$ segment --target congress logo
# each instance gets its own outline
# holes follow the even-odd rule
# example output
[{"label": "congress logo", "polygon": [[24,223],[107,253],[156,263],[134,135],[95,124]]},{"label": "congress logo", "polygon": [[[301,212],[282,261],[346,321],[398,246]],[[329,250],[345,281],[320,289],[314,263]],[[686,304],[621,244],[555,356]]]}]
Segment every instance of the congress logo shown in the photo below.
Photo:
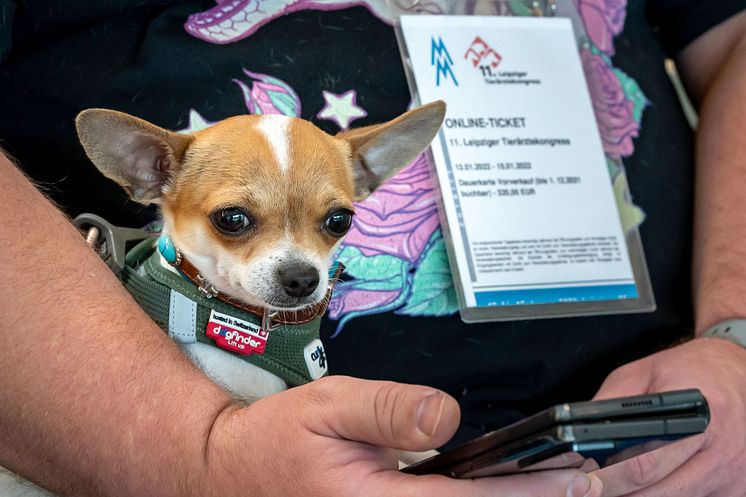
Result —
[{"label": "congress logo", "polygon": [[498,67],[502,59],[501,55],[489,46],[480,36],[476,36],[474,40],[464,55],[464,59],[468,60],[472,62],[473,67],[478,67],[483,76],[493,76],[492,70]]},{"label": "congress logo", "polygon": [[435,67],[436,75],[436,86],[440,86],[441,82],[441,78],[445,82],[450,78],[454,85],[458,87],[458,82],[452,68],[454,63],[441,37],[438,37],[437,43],[434,37],[431,37],[431,65]]}]

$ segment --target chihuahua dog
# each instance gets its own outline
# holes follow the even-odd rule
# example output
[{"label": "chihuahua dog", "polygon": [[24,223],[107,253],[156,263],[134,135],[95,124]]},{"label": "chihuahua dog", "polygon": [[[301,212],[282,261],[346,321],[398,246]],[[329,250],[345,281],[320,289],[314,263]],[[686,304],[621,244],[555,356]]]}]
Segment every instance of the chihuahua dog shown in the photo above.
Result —
[{"label": "chihuahua dog", "polygon": [[[445,103],[437,101],[406,113],[386,123],[329,135],[305,120],[276,115],[249,115],[232,117],[191,135],[168,131],[140,119],[112,110],[92,109],[81,112],[76,121],[79,138],[89,158],[104,175],[120,184],[134,201],[159,205],[163,219],[163,231],[213,289],[233,300],[255,307],[280,311],[300,311],[320,303],[326,296],[332,255],[351,226],[355,202],[363,199],[384,181],[413,160],[430,143],[443,122]],[[182,344],[183,349],[209,377],[240,399],[250,402],[288,387],[280,377],[205,343]]]},{"label": "chihuahua dog", "polygon": [[[436,102],[408,112],[387,123],[346,131],[332,137],[305,120],[276,115],[249,115],[232,117],[191,135],[172,132],[123,113],[99,109],[84,110],[75,121],[82,146],[96,167],[106,176],[120,184],[136,202],[158,204],[162,213],[164,233],[215,291],[241,303],[260,308],[283,311],[300,311],[320,303],[326,296],[332,256],[352,222],[355,201],[363,199],[427,147],[441,126],[446,104]],[[201,343],[183,344],[185,351],[211,378],[239,398],[250,402],[288,387],[281,378],[220,349]]]},{"label": "chihuahua dog", "polygon": [[[278,311],[299,311],[319,304],[326,296],[332,256],[352,223],[355,202],[363,199],[425,149],[439,130],[445,114],[445,103],[438,101],[410,111],[386,123],[351,130],[332,136],[304,120],[276,115],[248,115],[232,117],[191,135],[168,131],[136,117],[110,110],[92,109],[81,112],[76,121],[79,138],[89,158],[104,175],[120,184],[136,202],[159,205],[162,215],[164,232],[214,291],[246,305]],[[285,380],[221,349],[202,343],[181,344],[187,354],[208,376],[239,399],[249,402],[288,388]],[[46,496],[50,494],[0,469],[0,489],[4,496]]]}]

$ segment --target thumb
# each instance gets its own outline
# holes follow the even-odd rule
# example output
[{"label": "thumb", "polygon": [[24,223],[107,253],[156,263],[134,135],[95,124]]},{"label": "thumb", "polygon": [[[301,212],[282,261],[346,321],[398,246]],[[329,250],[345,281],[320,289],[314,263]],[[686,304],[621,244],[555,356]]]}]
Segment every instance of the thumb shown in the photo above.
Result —
[{"label": "thumb", "polygon": [[460,409],[455,399],[434,388],[390,382],[365,380],[339,376],[331,376],[302,387],[313,401],[315,415],[306,417],[308,428],[322,435],[356,441],[399,450],[422,451],[442,446],[455,432],[460,420]]}]

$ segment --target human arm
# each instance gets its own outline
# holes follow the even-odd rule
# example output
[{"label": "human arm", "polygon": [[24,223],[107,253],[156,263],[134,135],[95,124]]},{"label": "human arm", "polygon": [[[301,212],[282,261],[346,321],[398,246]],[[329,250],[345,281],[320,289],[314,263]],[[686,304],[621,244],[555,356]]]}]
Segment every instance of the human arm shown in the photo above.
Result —
[{"label": "human arm", "polygon": [[[746,11],[716,29],[705,38],[694,43],[682,52],[679,62],[682,75],[697,101],[702,100],[696,146],[697,175],[696,180],[694,268],[694,289],[696,325],[697,336],[714,324],[732,317],[746,317],[746,209],[742,208],[746,182],[746,57]],[[707,71],[700,70],[703,64]]]},{"label": "human arm", "polygon": [[[455,400],[432,388],[331,377],[263,399],[248,407],[240,407],[190,363],[139,308],[66,219],[0,154],[0,280],[0,464],[59,494],[77,496],[267,496],[294,495],[333,497],[419,495],[436,496],[566,496],[569,485],[581,488],[592,483],[574,470],[547,472],[538,475],[459,481],[439,476],[415,477],[398,473],[394,449],[420,451],[443,445],[455,430],[460,414]],[[601,488],[597,481],[589,495],[599,497]]]},{"label": "human arm", "polygon": [[[710,326],[726,319],[746,316],[746,212],[743,208],[743,196],[746,191],[746,143],[743,132],[746,127],[746,11],[708,31],[683,50],[677,62],[683,80],[694,101],[699,103],[700,120],[696,140],[696,188],[694,266],[695,333],[698,337]],[[746,407],[746,349],[720,339],[698,338],[681,346],[653,355],[620,368],[607,379],[597,396],[608,397],[694,387],[700,388],[710,403],[712,418],[707,433],[599,471],[606,488],[605,496],[630,495],[640,496],[697,495],[731,496],[741,495],[746,482],[742,468],[746,462],[746,429],[742,421]]]},{"label": "human arm", "polygon": [[166,495],[187,490],[194,482],[165,479],[156,468],[171,467],[175,474],[194,475],[202,461],[200,457],[204,441],[219,413],[230,404],[230,399],[196,370],[143,313],[99,258],[84,243],[69,221],[45,200],[0,153],[0,213],[2,232],[0,247],[0,363],[0,464],[58,493],[74,495],[145,495],[156,490]]}]

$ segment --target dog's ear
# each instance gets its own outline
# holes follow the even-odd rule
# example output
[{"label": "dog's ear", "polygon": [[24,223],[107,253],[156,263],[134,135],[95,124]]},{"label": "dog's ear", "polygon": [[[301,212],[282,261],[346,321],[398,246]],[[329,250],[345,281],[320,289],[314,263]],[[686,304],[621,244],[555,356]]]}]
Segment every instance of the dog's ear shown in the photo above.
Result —
[{"label": "dog's ear", "polygon": [[132,199],[143,204],[159,203],[164,187],[172,176],[179,168],[184,154],[192,140],[192,135],[185,135],[163,129],[148,122],[121,112],[103,109],[89,109],[80,113],[76,119],[76,126],[79,138],[88,157],[103,174],[123,186]]},{"label": "dog's ear", "polygon": [[350,146],[356,192],[355,199],[360,200],[368,196],[384,181],[415,159],[418,154],[428,146],[442,125],[447,105],[442,101],[437,101],[405,113],[389,122],[339,133],[336,137],[346,141]]}]

